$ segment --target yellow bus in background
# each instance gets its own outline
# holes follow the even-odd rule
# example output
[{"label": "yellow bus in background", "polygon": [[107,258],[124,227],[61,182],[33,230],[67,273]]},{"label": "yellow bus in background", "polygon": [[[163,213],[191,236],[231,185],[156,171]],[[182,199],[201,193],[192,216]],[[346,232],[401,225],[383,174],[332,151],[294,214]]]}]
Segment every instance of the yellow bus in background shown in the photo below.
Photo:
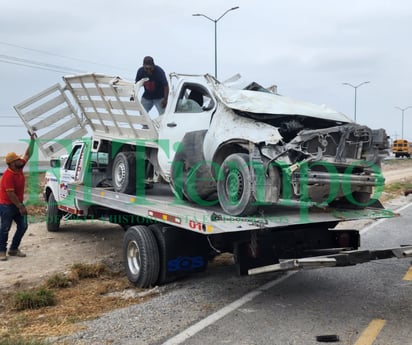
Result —
[{"label": "yellow bus in background", "polygon": [[407,140],[401,139],[393,140],[392,151],[395,155],[395,157],[410,157],[412,153],[412,142],[408,142]]}]

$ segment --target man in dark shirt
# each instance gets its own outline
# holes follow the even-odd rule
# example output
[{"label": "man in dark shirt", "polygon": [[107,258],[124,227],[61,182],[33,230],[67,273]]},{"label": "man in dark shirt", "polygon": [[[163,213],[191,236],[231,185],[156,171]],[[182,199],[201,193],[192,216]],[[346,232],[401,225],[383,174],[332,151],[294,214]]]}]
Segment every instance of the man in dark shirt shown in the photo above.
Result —
[{"label": "man in dark shirt", "polygon": [[8,166],[1,179],[0,188],[0,214],[1,218],[0,233],[0,261],[4,261],[8,258],[6,254],[7,248],[8,236],[13,220],[16,224],[16,230],[12,242],[8,251],[8,255],[12,256],[25,257],[26,255],[19,250],[19,246],[28,226],[27,219],[27,211],[23,202],[24,198],[25,180],[23,169],[33,152],[35,134],[32,134],[29,146],[26,151],[23,157],[18,156],[15,152],[11,152],[6,155],[5,160]]},{"label": "man in dark shirt", "polygon": [[165,73],[161,67],[154,64],[153,58],[149,56],[146,56],[143,61],[143,66],[139,68],[136,75],[135,83],[144,78],[149,78],[149,80],[144,83],[144,92],[142,96],[141,102],[146,111],[149,112],[154,105],[157,108],[159,115],[163,114],[167,104],[169,89],[168,82]]}]

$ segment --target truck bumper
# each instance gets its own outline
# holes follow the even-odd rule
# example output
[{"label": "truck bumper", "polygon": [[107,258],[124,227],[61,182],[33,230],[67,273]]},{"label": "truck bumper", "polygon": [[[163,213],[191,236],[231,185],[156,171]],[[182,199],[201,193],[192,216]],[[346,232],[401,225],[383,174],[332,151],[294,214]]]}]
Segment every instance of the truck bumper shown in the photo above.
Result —
[{"label": "truck bumper", "polygon": [[306,174],[298,172],[292,174],[292,181],[295,182],[300,181],[301,183],[305,181],[308,185],[323,184],[329,184],[338,183],[343,185],[345,184],[349,186],[366,186],[375,187],[384,185],[385,180],[382,174],[366,175],[359,175],[339,173],[320,172],[310,171]]},{"label": "truck bumper", "polygon": [[253,268],[248,270],[248,274],[251,275],[270,272],[295,270],[306,269],[312,269],[324,267],[335,267],[350,266],[376,260],[379,260],[393,258],[403,258],[412,257],[412,246],[405,246],[396,248],[376,250],[362,250],[342,251],[336,254],[322,256],[285,260],[276,264]]}]

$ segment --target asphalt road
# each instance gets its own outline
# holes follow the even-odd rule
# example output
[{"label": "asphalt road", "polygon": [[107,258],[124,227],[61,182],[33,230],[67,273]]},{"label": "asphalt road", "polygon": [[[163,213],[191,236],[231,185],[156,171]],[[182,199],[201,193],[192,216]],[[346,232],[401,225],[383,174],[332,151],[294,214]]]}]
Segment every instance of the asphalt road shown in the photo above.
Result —
[{"label": "asphalt road", "polygon": [[[335,268],[325,268],[316,270],[295,272],[280,279],[270,282],[231,304],[187,328],[178,330],[175,336],[163,341],[165,345],[179,344],[190,345],[224,344],[249,345],[255,344],[298,345],[322,344],[315,338],[320,335],[336,335],[340,341],[335,344],[356,345],[399,345],[412,344],[412,272],[411,259],[388,259],[351,267]],[[375,225],[362,231],[363,248],[383,248],[396,247],[402,244],[412,244],[412,236],[410,224],[412,220],[412,206],[401,210],[401,217],[380,221]]]}]

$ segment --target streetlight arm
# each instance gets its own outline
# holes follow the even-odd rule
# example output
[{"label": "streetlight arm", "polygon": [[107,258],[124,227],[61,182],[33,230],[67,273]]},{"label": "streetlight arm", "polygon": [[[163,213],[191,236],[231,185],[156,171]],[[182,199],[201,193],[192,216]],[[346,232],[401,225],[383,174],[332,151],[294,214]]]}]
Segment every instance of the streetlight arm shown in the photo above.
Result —
[{"label": "streetlight arm", "polygon": [[341,84],[344,85],[350,86],[356,89],[357,88],[365,84],[367,84],[371,82],[369,81],[365,81],[357,85],[356,86],[351,84],[352,83],[345,82]]},{"label": "streetlight arm", "polygon": [[354,88],[356,87],[350,83],[346,82],[342,83],[342,85],[345,85],[350,86]]},{"label": "streetlight arm", "polygon": [[216,18],[216,22],[217,22],[222,18],[229,12],[235,10],[239,8],[239,6],[238,6],[231,8],[227,10],[217,19]]},{"label": "streetlight arm", "polygon": [[198,13],[194,14],[191,15],[193,16],[200,16],[204,17],[209,20],[213,22],[215,22],[215,20],[211,18],[206,15]]},{"label": "streetlight arm", "polygon": [[397,106],[394,107],[402,111],[403,112],[408,109],[411,108],[412,108],[412,106],[407,106],[406,108],[402,108]]},{"label": "streetlight arm", "polygon": [[365,84],[371,83],[369,82],[371,81],[366,81],[364,82],[363,82],[357,85],[357,87],[359,87]]}]

